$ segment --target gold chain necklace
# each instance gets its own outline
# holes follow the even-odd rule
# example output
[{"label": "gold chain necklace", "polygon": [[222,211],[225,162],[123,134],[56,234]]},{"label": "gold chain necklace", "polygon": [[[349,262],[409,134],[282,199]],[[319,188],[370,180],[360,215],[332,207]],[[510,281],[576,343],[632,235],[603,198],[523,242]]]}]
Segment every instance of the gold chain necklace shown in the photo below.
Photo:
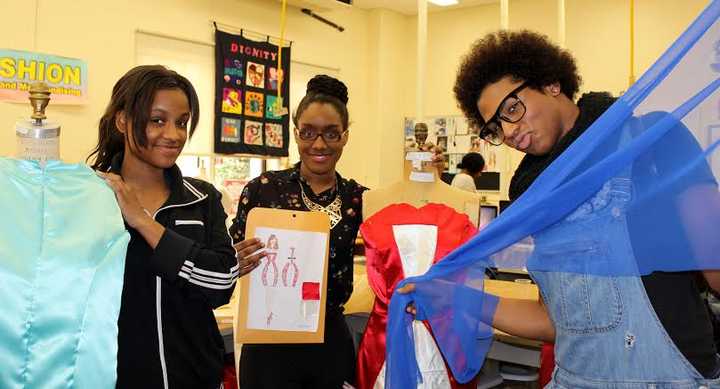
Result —
[{"label": "gold chain necklace", "polygon": [[333,229],[342,219],[342,214],[341,210],[342,202],[336,183],[336,195],[334,200],[327,206],[323,206],[314,202],[308,198],[304,190],[302,183],[299,183],[301,190],[301,197],[304,204],[309,210],[322,212],[330,217],[330,228]]}]

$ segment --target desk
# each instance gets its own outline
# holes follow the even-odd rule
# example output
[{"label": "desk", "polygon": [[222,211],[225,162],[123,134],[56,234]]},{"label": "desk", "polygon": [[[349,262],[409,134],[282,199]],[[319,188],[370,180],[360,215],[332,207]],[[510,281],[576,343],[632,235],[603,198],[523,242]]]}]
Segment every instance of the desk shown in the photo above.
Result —
[{"label": "desk", "polygon": [[233,318],[234,320],[233,309],[230,304],[228,304],[215,310],[214,312],[216,320],[220,333],[223,338],[226,353],[232,353],[234,349]]},{"label": "desk", "polygon": [[527,276],[529,274],[526,270],[522,269],[510,268],[497,268],[497,272],[500,273],[514,274],[519,275],[523,275]]},{"label": "desk", "polygon": [[484,281],[484,288],[485,292],[496,295],[501,297],[510,298],[532,300],[538,300],[539,296],[539,290],[535,284],[513,282],[488,279]]},{"label": "desk", "polygon": [[[513,336],[494,329],[495,339],[488,354],[488,358],[496,360],[516,363],[524,365],[538,367],[541,342]],[[364,264],[355,264],[355,278],[353,295],[346,305],[346,313],[363,312],[371,312],[374,299],[374,295],[367,282]],[[502,297],[533,300],[538,300],[539,293],[537,285],[495,280],[485,280],[484,286],[486,292]],[[234,350],[233,333],[233,310],[229,304],[215,310],[215,316],[222,336],[225,342],[226,352],[230,353]]]},{"label": "desk", "polygon": [[[494,341],[488,353],[487,358],[502,361],[515,363],[528,366],[539,367],[541,342],[510,335],[498,330],[494,329]],[[536,301],[539,299],[539,292],[536,285],[494,280],[485,280],[484,287],[485,291],[491,294],[507,298],[524,299]]]},{"label": "desk", "polygon": [[349,314],[361,312],[371,312],[374,302],[375,296],[373,291],[369,286],[364,258],[363,256],[361,260],[356,260],[354,265],[353,284],[353,292],[349,300],[345,305],[345,313]]}]

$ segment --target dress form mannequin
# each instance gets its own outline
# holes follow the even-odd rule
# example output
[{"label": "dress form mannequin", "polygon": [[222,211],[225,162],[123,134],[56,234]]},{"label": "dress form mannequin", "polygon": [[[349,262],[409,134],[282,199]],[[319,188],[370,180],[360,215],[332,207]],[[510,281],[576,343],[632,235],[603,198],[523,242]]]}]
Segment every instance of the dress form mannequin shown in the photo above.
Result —
[{"label": "dress form mannequin", "polygon": [[[387,307],[395,284],[405,277],[421,275],[450,251],[464,242],[476,233],[480,204],[479,195],[452,187],[438,179],[438,168],[433,164],[431,152],[408,152],[402,180],[382,188],[365,192],[363,196],[363,223],[361,230],[366,247],[366,260],[365,277],[354,286],[356,291],[370,288],[374,296],[373,306],[358,354],[358,389],[385,389],[385,331]],[[423,382],[416,389],[428,389],[438,387],[457,389],[465,389],[477,386],[474,380],[466,384],[458,384],[446,369],[439,349],[425,323],[413,320],[412,325],[416,359]]]},{"label": "dress form mannequin", "polygon": [[[440,180],[435,167],[428,163],[424,163],[421,171],[413,170],[411,161],[405,161],[403,179],[386,187],[367,191],[363,194],[363,218],[366,219],[390,204],[399,203],[406,203],[418,207],[431,203],[443,204],[454,209],[458,212],[466,214],[476,226],[478,221],[481,199],[480,195],[454,188]],[[433,177],[430,182],[412,180],[410,176],[418,176],[418,172],[423,177]]]},{"label": "dress form mannequin", "polygon": [[16,123],[17,150],[14,158],[0,157],[0,180],[4,186],[0,194],[0,212],[5,220],[0,224],[0,310],[8,320],[0,321],[0,343],[3,349],[3,366],[0,370],[0,387],[66,388],[110,388],[116,386],[117,327],[124,278],[125,256],[130,237],[124,226],[122,215],[112,190],[85,163],[67,164],[59,160],[59,125],[47,121],[44,112],[50,96],[47,86],[34,84],[31,88],[32,119]]},{"label": "dress form mannequin", "polygon": [[16,125],[16,158],[37,161],[44,167],[47,161],[60,159],[59,152],[59,145],[60,125],[47,120],[45,111],[50,99],[50,93],[49,89],[45,83],[37,82],[31,85],[29,99],[33,108],[33,112],[31,119],[19,121]]}]

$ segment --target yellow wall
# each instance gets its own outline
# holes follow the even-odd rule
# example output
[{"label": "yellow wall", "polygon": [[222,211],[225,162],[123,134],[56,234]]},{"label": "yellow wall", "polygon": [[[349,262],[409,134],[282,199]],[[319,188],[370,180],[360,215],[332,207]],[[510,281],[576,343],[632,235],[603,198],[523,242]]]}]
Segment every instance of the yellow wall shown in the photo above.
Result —
[{"label": "yellow wall", "polygon": [[413,84],[415,80],[409,70],[415,68],[415,49],[409,46],[408,42],[417,36],[410,18],[394,12],[378,9],[371,12],[370,44],[374,52],[370,62],[368,80],[369,84],[370,98],[367,102],[371,113],[371,125],[377,136],[374,140],[371,148],[365,151],[366,157],[363,162],[368,164],[369,170],[377,172],[377,179],[370,179],[367,184],[374,187],[395,182],[401,178],[404,155],[403,156],[404,139],[402,131],[402,118],[411,114],[407,109],[407,102],[414,102],[415,95],[408,90],[407,86]]},{"label": "yellow wall", "polygon": [[635,33],[636,39],[635,45],[636,55],[635,66],[636,78],[639,78],[643,71],[649,67],[689,25],[706,6],[710,2],[703,0],[684,1],[668,0],[636,0],[635,14],[643,16],[636,19]]},{"label": "yellow wall", "polygon": [[[89,68],[89,104],[85,106],[50,106],[49,115],[63,125],[62,154],[65,161],[82,161],[96,141],[96,124],[108,100],[113,83],[135,63],[135,30],[140,29],[209,42],[213,40],[211,19],[274,35],[279,35],[279,3],[273,0],[127,0],[122,2],[102,0],[0,0],[0,6],[11,14],[0,26],[0,47],[41,52],[85,59]],[[325,13],[327,17],[346,27],[346,32],[340,33],[290,8],[287,36],[294,41],[292,59],[340,69],[340,77],[348,84],[350,92],[351,138],[339,167],[343,174],[371,187],[385,185],[399,179],[402,168],[402,117],[415,115],[416,17],[383,10],[363,10],[355,8]],[[629,72],[628,0],[566,0],[566,47],[576,55],[584,83],[581,90],[608,90],[616,94],[626,89]],[[427,73],[424,110],[426,115],[460,114],[451,91],[460,59],[474,40],[499,27],[499,4],[429,13]],[[680,6],[677,0],[636,0],[636,76],[648,67],[707,4],[707,0],[686,0]],[[510,0],[510,27],[534,29],[558,39],[556,0]],[[14,122],[30,112],[27,106],[0,102],[0,156],[14,153]],[[38,18],[37,35],[33,33],[37,3]],[[519,161],[519,154],[513,154],[513,162]]]},{"label": "yellow wall", "polygon": [[[21,50],[30,50],[84,59],[89,63],[89,105],[77,107],[54,105],[48,111],[51,117],[62,124],[61,151],[64,160],[74,162],[83,160],[97,140],[97,122],[107,104],[113,83],[135,63],[135,30],[140,29],[209,42],[213,41],[212,19],[272,35],[279,36],[279,2],[267,0],[128,0],[122,1],[76,0],[70,1],[48,0],[0,0],[0,7],[13,15],[0,25],[0,47]],[[314,64],[340,68],[340,77],[347,82],[350,92],[350,108],[353,124],[352,140],[340,165],[342,173],[360,181],[377,183],[378,171],[368,171],[368,164],[353,161],[368,161],[367,150],[375,147],[381,129],[369,125],[371,116],[367,102],[370,96],[367,67],[378,55],[372,54],[368,39],[369,12],[357,9],[333,12],[332,17],[346,27],[346,32],[340,33],[304,15],[296,8],[291,8],[288,17],[287,38],[293,40],[293,59]],[[0,155],[12,155],[14,151],[14,123],[17,118],[28,116],[28,105],[0,103],[0,128]],[[38,7],[38,19],[37,46],[33,46],[36,3]]]}]

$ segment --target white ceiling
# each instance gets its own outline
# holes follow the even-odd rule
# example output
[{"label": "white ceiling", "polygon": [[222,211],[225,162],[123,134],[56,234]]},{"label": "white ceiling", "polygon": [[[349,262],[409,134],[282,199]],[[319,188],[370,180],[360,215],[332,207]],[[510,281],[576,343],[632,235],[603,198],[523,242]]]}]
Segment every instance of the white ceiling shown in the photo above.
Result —
[{"label": "white ceiling", "polygon": [[[360,8],[367,9],[382,8],[391,10],[408,15],[413,15],[417,14],[417,0],[353,0],[353,6]],[[442,7],[441,6],[437,6],[428,2],[428,9],[430,12],[434,11],[451,9],[475,6],[485,4],[497,3],[500,0],[460,0],[458,5]]]}]

